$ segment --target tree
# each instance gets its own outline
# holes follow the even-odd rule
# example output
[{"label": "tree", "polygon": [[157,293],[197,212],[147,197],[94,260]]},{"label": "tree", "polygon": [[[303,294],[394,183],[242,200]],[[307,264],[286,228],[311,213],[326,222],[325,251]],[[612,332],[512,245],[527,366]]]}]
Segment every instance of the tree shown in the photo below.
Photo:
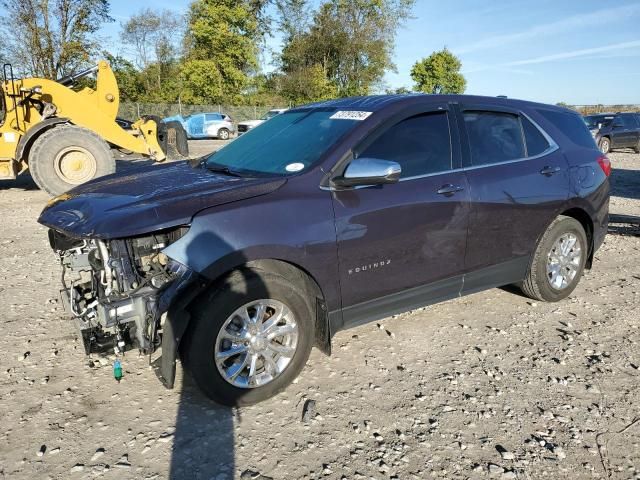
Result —
[{"label": "tree", "polygon": [[[309,98],[320,92],[324,94],[330,90],[317,82],[319,72],[323,72],[326,82],[337,96],[367,95],[374,85],[381,81],[386,71],[395,69],[392,59],[395,36],[398,29],[409,16],[415,0],[328,0],[319,7],[309,24],[305,12],[309,10],[307,2],[300,0],[281,1],[293,13],[280,22],[280,27],[285,35],[285,44],[279,61],[282,73],[294,79],[293,83],[303,88],[304,83],[296,80],[304,76],[306,72],[312,72],[315,80],[307,84],[316,88],[301,96]],[[304,93],[294,89],[296,95]]]},{"label": "tree", "polygon": [[152,63],[168,63],[175,59],[179,50],[178,44],[184,29],[184,18],[176,12],[169,10],[157,11],[147,8],[131,16],[121,27],[121,38],[124,44],[134,48],[136,63],[140,69],[145,69]]},{"label": "tree", "polygon": [[182,66],[182,74],[184,81],[184,98],[197,103],[217,102],[237,98],[248,83],[248,75],[256,72],[258,65],[258,43],[263,33],[256,11],[256,2],[251,0],[196,0],[191,5],[188,17],[188,23],[185,39],[185,60]]},{"label": "tree", "polygon": [[461,61],[446,48],[442,50],[433,53],[428,57],[423,59],[415,63],[411,71],[411,76],[415,83],[414,90],[427,93],[440,94],[459,94],[464,93],[466,86],[466,81],[464,77],[460,72],[461,66]]},{"label": "tree", "polygon": [[92,62],[94,56],[98,51],[99,43],[96,35],[101,25],[112,20],[109,14],[109,0],[0,0],[0,6],[4,7],[2,18],[3,35],[7,50],[18,71],[25,75],[55,79],[74,72]]},{"label": "tree", "polygon": [[[179,88],[178,84],[180,44],[184,29],[184,18],[179,14],[170,10],[157,11],[147,8],[132,16],[122,25],[121,38],[124,44],[130,46],[133,51],[134,60],[140,72],[138,78],[142,83],[143,87],[137,98],[142,101],[157,102],[173,102],[177,100],[179,95]],[[121,71],[121,75],[126,75],[131,79],[131,65],[126,65],[125,70]]]}]

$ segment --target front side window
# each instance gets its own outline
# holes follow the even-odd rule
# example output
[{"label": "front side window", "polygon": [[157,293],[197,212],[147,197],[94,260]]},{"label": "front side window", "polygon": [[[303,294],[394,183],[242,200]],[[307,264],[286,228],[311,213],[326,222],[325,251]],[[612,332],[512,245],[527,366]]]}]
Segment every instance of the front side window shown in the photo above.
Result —
[{"label": "front side window", "polygon": [[464,111],[464,118],[466,129],[468,134],[471,153],[472,165],[477,166],[504,162],[524,158],[526,154],[521,124],[519,116],[514,114],[500,112],[482,111]]},{"label": "front side window", "polygon": [[[341,139],[349,131],[361,121],[356,118],[349,118],[348,111],[337,111],[333,108],[325,109],[301,109],[280,114],[254,128],[207,157],[206,164],[211,167],[223,167],[239,173],[273,175],[277,176],[298,173],[308,168],[320,159],[322,155]],[[361,114],[370,112],[354,112]]]},{"label": "front side window", "polygon": [[374,158],[397,162],[402,168],[401,178],[411,177],[447,171],[452,168],[451,142],[447,112],[438,112],[418,115],[404,120],[391,127],[380,136],[362,152],[358,154],[360,158]]}]

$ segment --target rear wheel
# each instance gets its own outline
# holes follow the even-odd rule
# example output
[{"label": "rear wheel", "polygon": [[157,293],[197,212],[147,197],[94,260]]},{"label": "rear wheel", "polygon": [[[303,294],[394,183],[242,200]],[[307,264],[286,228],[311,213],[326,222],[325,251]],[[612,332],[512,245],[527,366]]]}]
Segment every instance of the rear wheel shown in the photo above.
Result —
[{"label": "rear wheel", "polygon": [[601,152],[605,154],[609,153],[611,149],[611,142],[609,138],[607,137],[602,137],[599,143],[599,147]]},{"label": "rear wheel", "polygon": [[32,177],[39,187],[52,195],[59,195],[76,186],[98,177],[113,173],[116,169],[116,164],[108,145],[103,139],[93,132],[81,127],[64,125],[55,127],[45,132],[35,140],[29,154],[28,162]]},{"label": "rear wheel", "polygon": [[581,224],[573,218],[560,215],[549,227],[543,236],[530,263],[527,276],[521,286],[522,291],[531,298],[543,301],[554,302],[566,298],[576,287],[582,275],[588,254],[588,243],[586,234]]},{"label": "rear wheel", "polygon": [[229,130],[225,128],[221,128],[218,132],[218,138],[222,140],[228,140],[230,136],[230,134]]},{"label": "rear wheel", "polygon": [[306,364],[313,342],[313,310],[307,297],[303,291],[282,276],[260,270],[245,269],[233,273],[196,307],[183,350],[187,368],[205,394],[218,403],[234,406],[250,405],[274,396],[292,382]]}]

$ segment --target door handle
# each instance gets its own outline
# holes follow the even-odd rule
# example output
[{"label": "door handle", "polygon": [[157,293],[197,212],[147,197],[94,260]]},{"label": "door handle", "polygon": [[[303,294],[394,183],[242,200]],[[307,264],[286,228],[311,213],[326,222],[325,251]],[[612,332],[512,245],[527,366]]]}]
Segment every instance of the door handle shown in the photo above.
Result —
[{"label": "door handle", "polygon": [[437,190],[437,194],[439,194],[447,196],[451,196],[457,192],[464,190],[464,187],[451,184],[446,184],[441,187]]},{"label": "door handle", "polygon": [[546,166],[540,170],[540,174],[547,176],[550,176],[556,173],[560,172],[561,168],[559,167],[554,167]]}]

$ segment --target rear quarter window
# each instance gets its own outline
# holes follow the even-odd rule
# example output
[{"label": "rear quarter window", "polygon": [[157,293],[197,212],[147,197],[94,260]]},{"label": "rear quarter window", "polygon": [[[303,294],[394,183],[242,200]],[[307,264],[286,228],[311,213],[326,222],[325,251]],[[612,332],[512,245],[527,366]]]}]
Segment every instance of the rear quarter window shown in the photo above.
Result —
[{"label": "rear quarter window", "polygon": [[576,145],[588,148],[597,148],[595,141],[582,118],[577,114],[566,112],[540,109],[542,110],[537,110],[543,117],[557,128]]},{"label": "rear quarter window", "polygon": [[527,156],[529,157],[536,156],[541,154],[550,148],[550,144],[538,128],[525,117],[521,117],[521,120],[527,148]]}]

